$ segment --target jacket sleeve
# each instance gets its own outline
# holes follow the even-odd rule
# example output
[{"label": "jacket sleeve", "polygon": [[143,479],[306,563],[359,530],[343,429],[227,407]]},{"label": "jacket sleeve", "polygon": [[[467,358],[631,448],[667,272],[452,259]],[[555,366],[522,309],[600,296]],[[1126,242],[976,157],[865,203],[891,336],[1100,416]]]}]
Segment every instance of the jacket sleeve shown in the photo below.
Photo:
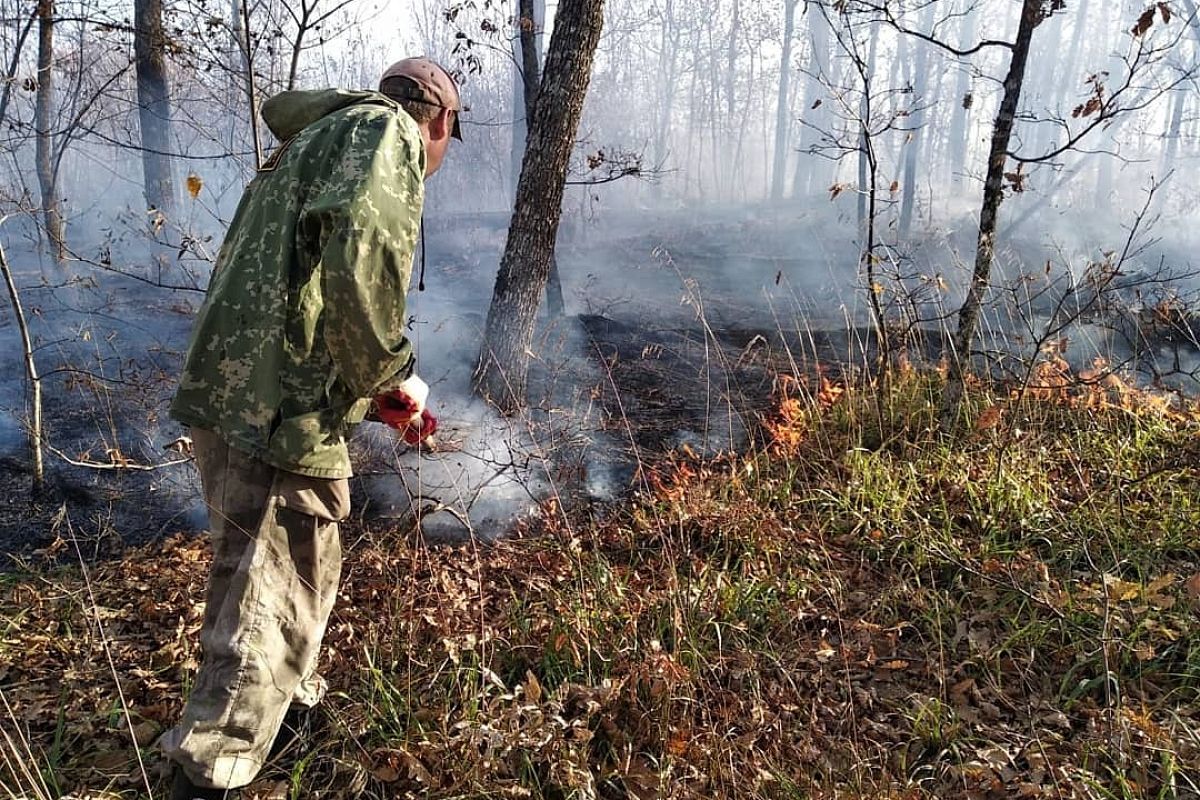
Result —
[{"label": "jacket sleeve", "polygon": [[304,207],[302,228],[316,234],[309,237],[319,251],[324,339],[338,375],[352,393],[366,399],[391,390],[412,374],[416,361],[406,333],[406,301],[423,204],[424,152],[418,133],[393,114],[380,111],[350,125],[339,153],[327,161],[320,187]]}]

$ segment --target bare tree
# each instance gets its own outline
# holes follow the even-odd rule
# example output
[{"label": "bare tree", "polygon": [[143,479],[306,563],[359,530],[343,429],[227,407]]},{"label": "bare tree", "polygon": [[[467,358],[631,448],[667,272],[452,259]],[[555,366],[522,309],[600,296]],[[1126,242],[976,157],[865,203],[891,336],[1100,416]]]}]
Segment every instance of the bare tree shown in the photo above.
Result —
[{"label": "bare tree", "polygon": [[787,149],[791,124],[790,100],[791,96],[792,50],[794,35],[796,10],[799,0],[784,0],[785,15],[782,42],[782,50],[776,109],[773,167],[771,173],[771,199],[780,201],[784,194],[785,173],[787,162]]},{"label": "bare tree", "polygon": [[508,412],[524,405],[532,339],[538,303],[546,284],[559,223],[566,176],[603,22],[604,0],[565,0],[559,5],[537,104],[530,124],[529,138],[508,238],[487,319],[476,382],[476,390]]},{"label": "bare tree", "polygon": [[58,172],[55,156],[54,127],[54,52],[55,11],[53,0],[38,0],[39,38],[35,119],[36,141],[36,170],[40,188],[41,206],[46,237],[56,263],[63,270],[67,257],[65,235],[65,227],[58,196]]},{"label": "bare tree", "polygon": [[0,271],[3,275],[21,338],[23,358],[30,389],[31,412],[29,422],[29,444],[32,461],[33,488],[35,493],[40,492],[44,484],[44,466],[42,442],[42,386],[34,356],[33,347],[26,318],[8,260],[2,244],[0,244]]},{"label": "bare tree", "polygon": [[134,48],[136,65],[138,106],[141,138],[144,190],[147,206],[169,216],[173,215],[176,204],[174,169],[171,153],[171,106],[165,54],[167,40],[163,24],[162,0],[134,0],[135,20]]},{"label": "bare tree", "polygon": [[940,409],[940,419],[943,429],[948,429],[957,419],[965,385],[965,375],[985,295],[989,285],[995,249],[998,211],[1004,196],[1004,181],[1011,139],[1034,31],[1047,17],[1044,0],[1024,0],[1017,36],[1011,45],[1011,61],[1004,83],[1004,91],[993,131],[978,232],[975,265],[966,298],[960,309],[949,362],[949,371]]}]

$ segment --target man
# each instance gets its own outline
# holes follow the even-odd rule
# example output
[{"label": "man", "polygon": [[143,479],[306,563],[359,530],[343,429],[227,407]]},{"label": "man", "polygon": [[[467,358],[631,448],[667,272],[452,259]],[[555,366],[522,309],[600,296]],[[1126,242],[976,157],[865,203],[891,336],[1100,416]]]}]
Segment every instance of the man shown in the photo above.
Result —
[{"label": "man", "polygon": [[398,429],[413,446],[432,434],[437,422],[424,406],[428,389],[414,373],[414,356],[406,334],[405,300],[423,207],[423,181],[439,169],[451,137],[459,138],[460,92],[447,71],[427,58],[412,58],[394,64],[383,74],[378,92],[286,91],[263,104],[263,118],[282,144],[249,184],[219,253],[205,303],[199,314],[171,415],[190,428],[210,519],[214,552],[201,637],[203,660],[179,724],[162,737],[160,748],[175,765],[172,800],[235,796],[263,767],[289,706],[312,707],[323,697],[325,685],[315,670],[319,648],[338,588],[341,557],[338,524],[349,512],[347,435],[374,404],[376,417]]}]

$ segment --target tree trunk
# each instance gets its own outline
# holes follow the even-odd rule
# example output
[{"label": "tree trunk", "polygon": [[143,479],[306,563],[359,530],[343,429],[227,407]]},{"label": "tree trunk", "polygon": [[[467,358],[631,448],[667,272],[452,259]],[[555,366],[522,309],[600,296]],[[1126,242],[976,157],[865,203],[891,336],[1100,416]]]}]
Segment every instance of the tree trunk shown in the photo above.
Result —
[{"label": "tree trunk", "polygon": [[[520,37],[523,81],[522,85],[525,119],[532,120],[541,84],[541,62],[540,49],[537,44],[540,30],[540,23],[535,6],[535,0],[519,0],[520,20]],[[556,318],[564,316],[565,307],[556,254],[552,251],[546,293],[548,313]]]},{"label": "tree trunk", "polygon": [[826,102],[815,108],[818,98],[823,99],[827,92],[825,84],[832,79],[829,72],[830,36],[827,23],[819,12],[808,11],[808,24],[811,49],[808,68],[810,73],[807,83],[805,102],[808,107],[802,112],[808,124],[803,127],[801,138],[801,150],[793,183],[793,197],[803,197],[828,189],[832,161],[813,151],[821,146],[829,125],[830,117]]},{"label": "tree trunk", "polygon": [[869,51],[862,81],[862,93],[859,110],[858,187],[857,217],[859,230],[870,233],[868,251],[873,252],[874,224],[877,197],[878,165],[874,142],[871,135],[871,119],[874,114],[871,94],[877,61],[879,34],[879,25],[873,25],[871,33]]},{"label": "tree trunk", "polygon": [[26,40],[34,24],[40,16],[36,5],[25,23],[20,29],[15,42],[10,63],[0,93],[0,121],[7,119],[7,110],[11,99],[12,89],[17,82],[16,76],[21,63],[21,58]]},{"label": "tree trunk", "polygon": [[44,486],[44,464],[42,442],[42,404],[41,381],[34,358],[34,351],[25,314],[20,299],[2,243],[0,243],[0,271],[3,275],[21,339],[24,363],[30,386],[30,397],[29,444],[32,463],[33,494],[38,494]]},{"label": "tree trunk", "polygon": [[[967,61],[959,67],[950,138],[951,182],[956,194],[962,194],[970,147],[969,126],[970,111],[974,103],[970,83],[971,60],[969,56]],[[960,47],[965,47],[975,36],[975,13],[964,13],[961,23]]]},{"label": "tree trunk", "polygon": [[[660,92],[657,113],[654,154],[657,162],[660,166],[666,162],[668,154],[668,144],[678,77],[677,70],[679,49],[674,28],[674,0],[665,0],[660,35],[659,77]],[[660,192],[663,185],[661,181],[658,185]]]},{"label": "tree trunk", "polygon": [[1179,143],[1187,100],[1190,96],[1190,90],[1184,86],[1173,91],[1173,102],[1169,125],[1166,135],[1166,142],[1162,165],[1160,171],[1163,177],[1173,169],[1177,159]]},{"label": "tree trunk", "polygon": [[162,17],[162,0],[134,0],[135,22],[134,47],[135,54],[145,200],[148,208],[156,209],[169,216],[174,212],[176,205],[174,172],[171,156],[171,111],[168,80],[164,53],[166,41]]},{"label": "tree trunk", "polygon": [[240,53],[244,84],[243,91],[249,104],[249,124],[256,169],[261,168],[263,161],[263,150],[259,128],[259,108],[251,45],[249,12],[245,0],[233,0],[232,11],[233,22],[232,29],[234,43]]},{"label": "tree trunk", "polygon": [[66,258],[65,227],[59,204],[57,186],[57,174],[54,167],[53,110],[54,9],[52,0],[38,0],[39,26],[39,47],[37,61],[37,87],[35,103],[35,122],[36,138],[35,157],[46,237],[56,263],[61,270],[65,267]]},{"label": "tree trunk", "polygon": [[964,383],[984,298],[988,289],[993,261],[999,208],[1003,199],[1004,173],[1034,30],[1043,19],[1042,10],[1043,0],[1023,0],[1022,12],[1008,72],[1003,85],[1004,91],[993,131],[978,232],[977,253],[972,279],[958,317],[958,326],[953,339],[949,362],[949,371],[940,409],[941,428],[948,431],[957,420],[964,391]]},{"label": "tree trunk", "polygon": [[527,146],[512,220],[487,320],[479,364],[475,375],[477,391],[509,413],[525,404],[527,376],[538,301],[546,286],[561,212],[567,170],[591,74],[593,60],[603,24],[604,0],[562,0],[559,6],[537,103],[530,124]]},{"label": "tree trunk", "polygon": [[774,149],[774,157],[771,174],[771,198],[776,201],[782,199],[785,189],[785,173],[787,162],[789,134],[791,122],[790,100],[791,96],[790,85],[792,68],[791,59],[795,20],[795,13],[798,0],[785,0],[785,13],[780,74],[778,87]]},{"label": "tree trunk", "polygon": [[[903,177],[900,222],[900,235],[907,238],[910,234],[916,196],[917,180],[917,163],[927,118],[926,107],[929,102],[929,53],[931,45],[922,42],[918,47],[912,96],[915,109],[910,118],[912,129],[907,141]],[[933,30],[935,4],[930,3],[927,7],[920,23],[923,30]]]}]

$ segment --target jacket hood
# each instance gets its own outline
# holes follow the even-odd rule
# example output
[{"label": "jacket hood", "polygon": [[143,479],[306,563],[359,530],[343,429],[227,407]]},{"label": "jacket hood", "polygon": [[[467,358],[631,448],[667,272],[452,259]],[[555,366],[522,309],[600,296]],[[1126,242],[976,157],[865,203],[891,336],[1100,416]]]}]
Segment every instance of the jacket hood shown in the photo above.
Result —
[{"label": "jacket hood", "polygon": [[292,138],[307,126],[332,113],[355,105],[370,104],[399,108],[398,104],[378,92],[335,89],[320,90],[295,90],[283,92],[272,97],[263,104],[262,117],[273,134],[282,142]]}]

